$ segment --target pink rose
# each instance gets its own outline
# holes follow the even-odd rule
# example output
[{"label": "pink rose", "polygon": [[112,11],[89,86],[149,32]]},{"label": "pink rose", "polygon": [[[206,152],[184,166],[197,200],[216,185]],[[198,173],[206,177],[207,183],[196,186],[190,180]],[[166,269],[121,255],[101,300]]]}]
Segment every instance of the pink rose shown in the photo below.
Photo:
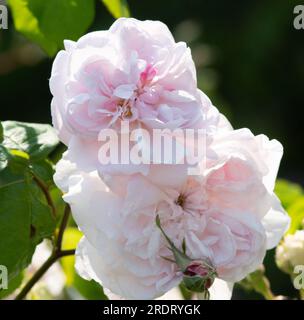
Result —
[{"label": "pink rose", "polygon": [[96,138],[101,129],[110,128],[119,128],[120,121],[127,120],[134,127],[159,128],[199,128],[203,126],[203,116],[211,106],[210,100],[197,89],[195,66],[192,60],[190,49],[182,42],[176,43],[167,27],[163,23],[156,21],[141,21],[134,19],[121,18],[115,21],[108,31],[99,31],[90,33],[80,38],[77,42],[65,41],[65,50],[59,52],[54,62],[50,82],[51,91],[53,95],[52,108],[53,124],[58,131],[61,139],[65,144],[69,142],[71,135]]},{"label": "pink rose", "polygon": [[[78,166],[74,165],[69,153],[57,165],[56,182],[66,193],[64,198],[72,207],[74,218],[87,239],[78,251],[78,269],[81,275],[89,268],[93,269],[85,275],[98,281],[115,293],[128,298],[153,298],[163,294],[181,280],[181,275],[175,264],[162,259],[163,255],[172,260],[172,253],[168,251],[166,242],[155,225],[155,216],[159,215],[164,229],[171,240],[180,248],[185,238],[188,257],[197,260],[208,258],[215,267],[219,278],[231,282],[239,281],[261,264],[267,249],[276,245],[288,226],[289,220],[272,191],[282,148],[278,142],[268,140],[263,136],[254,136],[247,130],[227,131],[217,137],[211,145],[206,171],[202,176],[187,176],[187,170],[182,170],[177,166],[173,166],[171,173],[176,172],[171,179],[164,178],[165,166],[155,166],[147,177],[137,174],[122,176],[108,176],[107,187],[95,171],[86,174],[81,168],[82,158],[78,153]],[[138,295],[130,289],[132,280],[136,283]],[[147,285],[148,278],[153,282]]]},{"label": "pink rose", "polygon": [[88,174],[76,170],[73,174],[69,173],[68,183],[69,187],[63,199],[71,205],[74,219],[85,236],[78,246],[76,268],[81,276],[87,279],[94,279],[113,292],[128,299],[150,299],[164,294],[180,282],[181,277],[173,264],[167,262],[158,255],[161,238],[158,231],[150,221],[150,217],[137,215],[132,219],[126,217],[123,210],[125,201],[111,192],[99,177],[96,171]]},{"label": "pink rose", "polygon": [[[68,145],[68,149],[56,166],[55,183],[64,191],[64,200],[71,205],[74,219],[85,236],[78,245],[76,267],[82,277],[95,280],[117,295],[131,299],[151,299],[162,295],[177,285],[185,275],[175,262],[166,240],[155,223],[158,215],[165,233],[178,249],[186,243],[186,253],[192,263],[188,269],[188,275],[197,274],[204,276],[204,271],[195,261],[210,261],[219,279],[225,288],[231,288],[231,283],[242,279],[262,263],[267,249],[275,247],[289,225],[289,219],[273,192],[274,184],[283,150],[279,142],[269,139],[263,135],[255,136],[247,129],[234,130],[203,93],[197,89],[195,70],[189,48],[183,43],[176,43],[166,26],[159,22],[118,19],[109,30],[90,33],[75,42],[65,41],[65,50],[60,52],[55,60],[49,85],[53,94],[52,109],[53,122],[62,141]],[[157,161],[146,164],[100,164],[99,148],[106,145],[97,140],[102,129],[115,129],[120,138],[125,136],[119,126],[126,120],[131,129],[145,129],[150,135],[154,129],[205,129],[204,158],[193,165],[201,173],[192,177],[188,174],[189,164],[167,164]],[[143,151],[151,147],[144,138],[141,142]],[[120,141],[119,146],[130,152],[131,148]]]}]

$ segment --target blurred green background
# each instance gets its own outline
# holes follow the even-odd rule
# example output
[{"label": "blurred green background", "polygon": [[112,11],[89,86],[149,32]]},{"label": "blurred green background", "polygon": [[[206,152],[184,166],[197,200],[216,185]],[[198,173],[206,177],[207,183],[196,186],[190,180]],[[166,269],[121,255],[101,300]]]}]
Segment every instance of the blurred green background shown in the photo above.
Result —
[{"label": "blurred green background", "polygon": [[[249,1],[250,0],[219,1],[189,0],[158,0],[148,1],[128,0],[132,17],[140,19],[160,20],[167,24],[177,40],[186,41],[191,48],[197,69],[199,87],[208,94],[215,106],[228,117],[235,128],[248,127],[256,134],[263,133],[272,138],[278,139],[283,145],[285,150],[279,176],[304,185],[304,169],[302,157],[304,116],[304,29],[296,30],[293,25],[294,14],[293,9],[301,1],[285,0]],[[28,41],[15,30],[10,15],[8,30],[0,30],[0,119],[50,123],[50,105],[51,97],[48,84],[53,59],[48,57],[38,46]],[[275,266],[273,260],[273,251],[266,258],[266,270],[271,282],[274,293],[295,296],[288,276],[280,272]],[[94,22],[88,31],[108,29],[114,19],[100,1],[97,1]],[[237,288],[234,293],[234,298],[261,297]]]}]

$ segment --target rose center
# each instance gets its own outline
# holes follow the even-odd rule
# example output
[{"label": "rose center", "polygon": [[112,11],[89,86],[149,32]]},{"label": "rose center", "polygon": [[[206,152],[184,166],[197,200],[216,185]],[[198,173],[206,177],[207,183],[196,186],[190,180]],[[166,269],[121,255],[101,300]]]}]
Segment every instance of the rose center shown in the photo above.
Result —
[{"label": "rose center", "polygon": [[176,200],[175,203],[181,207],[184,208],[185,203],[186,199],[184,195],[182,194],[180,194]]},{"label": "rose center", "polygon": [[118,102],[118,106],[120,110],[120,116],[123,120],[124,119],[132,118],[133,114],[131,108],[131,102],[130,100],[126,100],[122,99]]},{"label": "rose center", "polygon": [[132,109],[136,106],[136,102],[140,97],[141,95],[145,93],[145,88],[150,85],[156,74],[156,70],[152,65],[148,64],[146,68],[142,73],[141,71],[139,82],[136,86],[136,88],[128,99],[124,99],[122,98],[118,100],[117,105],[117,110],[119,114],[119,118],[123,120],[126,119],[132,119],[134,115]]},{"label": "rose center", "polygon": [[125,109],[123,113],[123,117],[126,118],[131,118],[133,115],[132,110],[131,112],[131,107],[128,105]]}]

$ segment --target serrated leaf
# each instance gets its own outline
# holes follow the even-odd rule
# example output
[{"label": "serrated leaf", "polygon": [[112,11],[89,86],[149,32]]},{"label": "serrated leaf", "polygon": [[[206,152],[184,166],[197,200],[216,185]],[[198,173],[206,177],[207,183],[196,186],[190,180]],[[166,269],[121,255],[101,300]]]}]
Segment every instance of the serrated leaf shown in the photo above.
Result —
[{"label": "serrated leaf", "polygon": [[3,144],[6,148],[11,149],[22,151],[29,155],[30,159],[36,161],[45,158],[59,144],[59,140],[53,127],[47,124],[40,124],[28,123],[13,121],[4,121],[2,123],[4,130],[4,139]]},{"label": "serrated leaf", "polygon": [[35,42],[43,48],[49,56],[53,56],[59,49],[63,47],[63,39],[76,40],[84,34],[94,19],[94,13],[95,7],[94,0],[50,0],[46,1],[36,0],[8,0],[7,2],[11,9],[16,30],[20,32],[29,39]]},{"label": "serrated leaf", "polygon": [[42,192],[35,183],[26,166],[21,171],[22,164],[17,172],[10,162],[9,166],[0,172],[0,264],[7,266],[10,280],[17,276],[30,262],[36,246],[41,242],[43,238],[51,237],[55,227],[55,221],[52,215],[50,207],[47,204]]},{"label": "serrated leaf", "polygon": [[[62,266],[67,278],[67,286],[75,288],[84,298],[91,300],[107,300],[107,298],[103,291],[103,288],[97,283],[94,280],[88,281],[82,278],[76,273],[75,268],[75,256],[69,256],[61,259]],[[62,246],[64,250],[74,249],[83,235],[77,228],[70,227],[66,229],[64,234]]]},{"label": "serrated leaf", "polygon": [[109,11],[115,18],[126,17],[130,17],[130,13],[128,5],[126,0],[102,0],[102,1]]}]

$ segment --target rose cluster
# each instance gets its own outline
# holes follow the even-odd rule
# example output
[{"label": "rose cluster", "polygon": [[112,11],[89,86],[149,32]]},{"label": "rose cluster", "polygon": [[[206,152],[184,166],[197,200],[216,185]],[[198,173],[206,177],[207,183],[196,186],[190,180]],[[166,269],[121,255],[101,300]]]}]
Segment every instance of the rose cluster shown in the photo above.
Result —
[{"label": "rose cluster", "polygon": [[[212,104],[208,97],[197,88],[196,73],[190,50],[184,42],[176,42],[168,29],[162,22],[120,18],[108,30],[89,33],[75,42],[65,40],[65,49],[59,52],[54,62],[50,81],[53,123],[61,140],[68,148],[56,166],[55,182],[63,191],[65,201],[70,204],[75,221],[84,235],[77,248],[76,270],[84,279],[94,279],[115,294],[128,299],[151,299],[162,295],[179,284],[185,276],[203,275],[207,274],[196,261],[209,262],[218,279],[231,283],[241,280],[261,264],[267,250],[276,246],[289,224],[289,220],[273,190],[278,169],[283,150],[281,144],[262,135],[255,136],[247,129],[234,130],[226,119]],[[170,164],[161,162],[145,164],[115,164],[101,165],[98,156],[101,143],[98,138],[101,131],[110,128],[123,135],[120,128],[122,122],[128,122],[130,129],[144,129],[151,134],[154,129],[204,130],[206,136],[204,157],[195,166],[200,169],[196,175],[189,175],[189,165],[185,163]],[[168,239],[177,250],[182,250],[192,264],[183,272],[168,245]],[[156,223],[157,216],[161,224],[161,230]]]}]

